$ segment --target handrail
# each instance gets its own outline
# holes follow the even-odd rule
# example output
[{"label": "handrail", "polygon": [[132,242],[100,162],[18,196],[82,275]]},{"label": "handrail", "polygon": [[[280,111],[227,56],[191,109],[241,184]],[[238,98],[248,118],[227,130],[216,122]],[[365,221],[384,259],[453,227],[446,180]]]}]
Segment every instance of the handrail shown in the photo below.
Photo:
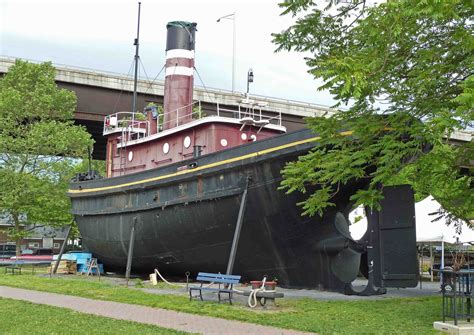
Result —
[{"label": "handrail", "polygon": [[[142,113],[122,112],[118,112],[113,114],[109,115],[104,118],[104,127],[103,131],[104,135],[108,134],[117,130],[128,129],[129,135],[136,132],[138,139],[142,133],[144,137],[151,135],[149,120],[139,120],[135,116]],[[274,115],[269,115],[262,112],[262,106],[255,103],[242,106],[239,104],[237,109],[222,108],[218,102],[216,104],[216,113],[218,117],[224,116],[221,113],[230,114],[230,118],[234,118],[241,120],[246,117],[250,117],[256,121],[267,121],[272,124],[281,126],[282,122],[281,111]],[[202,117],[202,104],[199,99],[185,106],[180,107],[172,111],[162,114],[163,119],[161,125],[159,121],[162,117],[158,116],[157,129],[160,130],[164,123],[164,116],[172,113],[176,113],[176,118],[166,121],[169,124],[179,125],[179,121],[190,116],[200,118]],[[196,105],[198,106],[198,111],[193,111],[189,114],[180,115],[180,111],[192,108]]]},{"label": "handrail", "polygon": [[[145,120],[138,120],[136,117],[137,113],[127,112],[117,112],[112,114],[111,114],[104,117],[104,121],[103,132],[104,135],[113,132],[117,130],[128,130],[129,134],[134,133],[140,134],[144,133],[144,138],[150,134],[150,125],[149,121]],[[139,137],[141,135],[136,135]]]}]

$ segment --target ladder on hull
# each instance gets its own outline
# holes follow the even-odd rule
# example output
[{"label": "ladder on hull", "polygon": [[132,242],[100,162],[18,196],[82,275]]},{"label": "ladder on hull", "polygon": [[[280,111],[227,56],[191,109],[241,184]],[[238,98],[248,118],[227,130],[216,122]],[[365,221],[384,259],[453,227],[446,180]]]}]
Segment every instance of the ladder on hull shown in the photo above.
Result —
[{"label": "ladder on hull", "polygon": [[129,130],[126,127],[122,128],[121,145],[119,152],[119,161],[120,159],[119,168],[119,174],[121,175],[125,174],[126,165],[127,159],[127,143],[129,134]]}]

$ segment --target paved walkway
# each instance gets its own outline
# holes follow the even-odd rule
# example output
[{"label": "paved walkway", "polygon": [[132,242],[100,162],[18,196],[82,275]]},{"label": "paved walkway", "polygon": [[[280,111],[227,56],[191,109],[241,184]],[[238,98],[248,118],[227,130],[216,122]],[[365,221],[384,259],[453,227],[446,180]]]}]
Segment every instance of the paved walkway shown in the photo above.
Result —
[{"label": "paved walkway", "polygon": [[263,326],[247,323],[172,311],[136,305],[90,299],[72,296],[43,292],[0,286],[0,297],[28,301],[33,303],[42,304],[71,309],[79,312],[117,319],[133,321],[188,332],[207,334],[287,334],[311,334],[308,333]]}]

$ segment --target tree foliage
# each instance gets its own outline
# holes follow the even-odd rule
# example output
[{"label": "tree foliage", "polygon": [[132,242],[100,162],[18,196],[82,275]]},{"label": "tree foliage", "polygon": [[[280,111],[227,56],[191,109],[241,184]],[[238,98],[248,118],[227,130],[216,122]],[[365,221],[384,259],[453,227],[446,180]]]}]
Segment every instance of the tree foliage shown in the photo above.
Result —
[{"label": "tree foliage", "polygon": [[93,144],[91,137],[82,127],[74,125],[72,118],[76,103],[75,93],[57,87],[55,81],[55,69],[50,63],[34,64],[18,60],[0,81],[0,185],[0,212],[9,217],[13,225],[11,236],[17,241],[29,233],[22,228],[23,224],[63,225],[71,222],[70,205],[66,192],[71,171],[78,162],[76,158],[84,157],[87,153],[87,148]]},{"label": "tree foliage", "polygon": [[[340,4],[336,1],[319,2],[322,7],[310,0],[287,0],[279,5],[284,10],[282,15],[293,15],[295,24],[273,37],[279,51],[283,50],[303,52],[311,74],[325,83],[319,88],[329,90],[338,101],[336,107],[347,106],[347,110],[328,117],[308,118],[309,127],[321,136],[320,145],[296,162],[288,164],[284,170],[283,188],[290,192],[296,191],[307,192],[310,187],[318,187],[303,204],[304,214],[321,214],[341,186],[355,179],[368,179],[368,189],[360,190],[352,198],[356,203],[377,207],[382,195],[380,186],[403,182],[410,182],[421,197],[430,193],[448,210],[466,221],[472,214],[473,202],[471,173],[461,173],[460,166],[470,167],[473,152],[472,143],[456,146],[448,144],[448,138],[456,131],[472,127],[474,100],[474,49],[473,22],[474,7],[470,0],[421,1],[399,0],[377,4],[366,1],[353,1]],[[350,137],[341,135],[341,129],[351,129]],[[428,142],[433,150],[426,150]]]}]

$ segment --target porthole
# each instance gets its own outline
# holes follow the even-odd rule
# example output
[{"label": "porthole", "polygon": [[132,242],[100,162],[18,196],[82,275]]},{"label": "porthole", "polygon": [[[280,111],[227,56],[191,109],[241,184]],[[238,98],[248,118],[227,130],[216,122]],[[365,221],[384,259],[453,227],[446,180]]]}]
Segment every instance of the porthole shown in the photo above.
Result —
[{"label": "porthole", "polygon": [[168,144],[167,142],[163,144],[163,153],[166,154],[169,152],[170,148],[169,143]]},{"label": "porthole", "polygon": [[184,139],[184,146],[185,148],[189,148],[191,144],[191,140],[189,136],[186,136]]},{"label": "porthole", "polygon": [[128,156],[128,161],[132,161],[133,159],[133,151],[129,151]]},{"label": "porthole", "polygon": [[256,135],[254,134],[253,133],[250,137],[251,140],[255,142],[257,139]]},{"label": "porthole", "polygon": [[241,139],[245,141],[246,139],[247,141],[247,134],[246,133],[242,133],[241,135]]},{"label": "porthole", "polygon": [[229,144],[228,143],[226,139],[221,139],[220,144],[221,142],[221,146],[225,147]]}]

